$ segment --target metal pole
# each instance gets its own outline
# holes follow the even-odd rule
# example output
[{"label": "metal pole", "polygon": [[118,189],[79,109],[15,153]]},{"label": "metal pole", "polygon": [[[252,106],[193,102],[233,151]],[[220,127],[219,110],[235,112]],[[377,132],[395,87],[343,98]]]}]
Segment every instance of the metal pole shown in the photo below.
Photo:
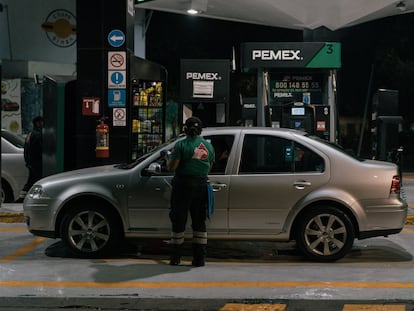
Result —
[{"label": "metal pole", "polygon": [[364,113],[361,128],[360,138],[358,147],[357,154],[358,158],[360,156],[363,140],[365,129],[369,103],[372,85],[373,76],[374,70],[374,64],[372,64],[371,69],[368,86],[366,97],[365,107],[364,108]]},{"label": "metal pole", "polygon": [[257,114],[257,126],[265,126],[265,114],[264,103],[265,105],[264,99],[263,101],[265,95],[264,88],[264,82],[263,78],[264,72],[263,68],[259,68],[258,70],[257,77],[257,102],[256,106]]}]

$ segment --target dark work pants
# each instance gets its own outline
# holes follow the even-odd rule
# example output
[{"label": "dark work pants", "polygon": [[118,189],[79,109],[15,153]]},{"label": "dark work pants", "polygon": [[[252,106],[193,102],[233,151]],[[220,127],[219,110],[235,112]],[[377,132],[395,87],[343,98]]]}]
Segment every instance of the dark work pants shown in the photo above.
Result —
[{"label": "dark work pants", "polygon": [[207,185],[207,177],[195,176],[175,176],[172,182],[173,188],[171,198],[171,204],[170,219],[172,223],[172,238],[171,243],[174,245],[181,245],[184,241],[184,234],[188,218],[188,214],[190,214],[192,222],[193,237],[192,244],[207,244],[206,222],[208,200]]},{"label": "dark work pants", "polygon": [[33,184],[42,178],[42,166],[30,166],[32,167],[28,167],[29,172],[27,181],[23,188],[24,193],[25,192],[29,191]]}]

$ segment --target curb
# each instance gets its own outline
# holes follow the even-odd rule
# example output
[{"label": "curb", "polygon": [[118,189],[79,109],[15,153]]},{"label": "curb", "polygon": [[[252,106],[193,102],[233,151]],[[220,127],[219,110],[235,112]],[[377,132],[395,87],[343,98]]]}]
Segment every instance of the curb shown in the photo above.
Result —
[{"label": "curb", "polygon": [[0,212],[0,223],[24,223],[24,216],[23,212]]}]

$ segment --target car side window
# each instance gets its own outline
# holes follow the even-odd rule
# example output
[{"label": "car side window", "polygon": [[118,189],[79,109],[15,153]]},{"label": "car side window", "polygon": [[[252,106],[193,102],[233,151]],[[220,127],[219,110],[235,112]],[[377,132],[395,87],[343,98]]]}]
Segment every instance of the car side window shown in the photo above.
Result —
[{"label": "car side window", "polygon": [[268,135],[246,135],[244,139],[240,164],[239,173],[244,174],[253,174],[258,173],[262,174],[283,173],[305,172],[324,171],[324,163],[322,158],[314,152],[307,148],[295,142],[290,140]]},{"label": "car side window", "polygon": [[294,149],[293,160],[294,172],[323,172],[325,169],[324,161],[323,158],[310,149],[295,142],[293,143]]},{"label": "car side window", "polygon": [[203,137],[210,142],[213,146],[215,151],[215,161],[209,174],[225,174],[228,162],[229,155],[230,155],[234,140],[234,135],[213,135]]}]

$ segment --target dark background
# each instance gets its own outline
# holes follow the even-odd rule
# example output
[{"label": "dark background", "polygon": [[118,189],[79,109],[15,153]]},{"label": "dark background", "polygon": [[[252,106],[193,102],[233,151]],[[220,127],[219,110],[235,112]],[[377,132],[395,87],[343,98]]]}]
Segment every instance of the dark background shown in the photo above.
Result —
[{"label": "dark background", "polygon": [[[239,61],[239,45],[244,42],[279,42],[324,41],[340,42],[342,46],[342,67],[338,73],[338,117],[363,118],[367,97],[371,103],[372,94],[379,88],[399,90],[398,114],[404,117],[404,131],[402,141],[407,146],[406,150],[414,149],[409,146],[412,139],[409,129],[414,120],[414,109],[412,101],[414,90],[412,86],[414,79],[414,23],[414,14],[406,14],[382,19],[335,31],[331,31],[325,28],[303,31],[254,25],[161,12],[154,12],[146,35],[147,59],[161,64],[167,68],[169,77],[167,95],[169,99],[178,100],[180,58],[219,59],[231,59],[233,46],[236,50],[236,60]],[[240,87],[240,80],[252,78],[241,74],[239,66],[233,74],[232,92]],[[340,136],[345,147],[355,149],[356,139],[346,139]],[[372,75],[371,90],[367,89]],[[234,95],[232,100],[238,100]]]}]

